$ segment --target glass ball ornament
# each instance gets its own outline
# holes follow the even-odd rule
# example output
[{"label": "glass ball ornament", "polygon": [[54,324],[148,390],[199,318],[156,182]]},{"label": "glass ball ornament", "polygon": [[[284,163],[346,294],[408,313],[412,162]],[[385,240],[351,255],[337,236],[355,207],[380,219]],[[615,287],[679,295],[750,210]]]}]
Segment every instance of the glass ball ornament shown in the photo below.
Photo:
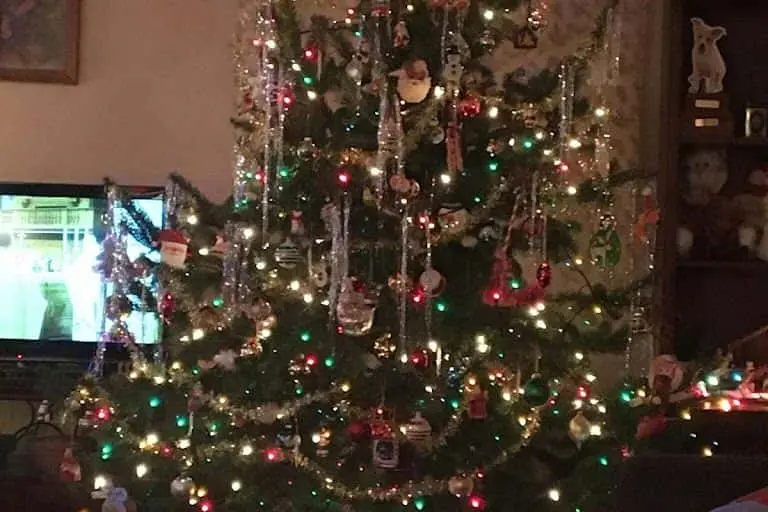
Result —
[{"label": "glass ball ornament", "polygon": [[363,336],[369,333],[372,327],[376,309],[376,301],[370,297],[366,297],[365,293],[354,289],[351,284],[348,284],[342,289],[337,306],[337,318],[339,326],[343,329],[344,334],[352,336]]},{"label": "glass ball ornament", "polygon": [[450,478],[448,482],[448,491],[456,497],[467,496],[474,490],[474,481],[469,475],[457,475]]},{"label": "glass ball ornament", "polygon": [[592,424],[585,416],[581,410],[569,421],[569,435],[577,444],[581,444],[590,437]]},{"label": "glass ball ornament", "polygon": [[458,106],[458,110],[460,115],[465,118],[471,118],[475,117],[480,114],[482,108],[482,104],[479,98],[473,95],[468,95],[460,101]]},{"label": "glass ball ornament", "polygon": [[428,421],[422,416],[421,412],[416,412],[414,415],[405,426],[405,438],[418,449],[423,450],[428,449],[431,444],[432,436],[432,428]]},{"label": "glass ball ornament", "polygon": [[531,378],[523,387],[523,398],[531,407],[539,407],[547,403],[550,397],[550,390],[548,382],[539,374],[535,374]]},{"label": "glass ball ornament", "polygon": [[284,269],[293,269],[302,261],[302,257],[298,247],[290,238],[286,238],[276,249],[274,254],[274,258],[278,265],[279,266]]},{"label": "glass ball ornament", "polygon": [[173,479],[170,485],[170,491],[172,495],[177,498],[187,498],[190,494],[194,492],[195,484],[192,478],[180,475]]},{"label": "glass ball ornament", "polygon": [[424,271],[419,278],[419,283],[426,294],[431,297],[436,297],[445,289],[445,278],[439,272],[431,268]]},{"label": "glass ball ornament", "polygon": [[354,442],[360,442],[365,440],[369,438],[371,434],[371,430],[369,425],[363,421],[357,420],[350,423],[346,430],[346,434],[348,438]]}]

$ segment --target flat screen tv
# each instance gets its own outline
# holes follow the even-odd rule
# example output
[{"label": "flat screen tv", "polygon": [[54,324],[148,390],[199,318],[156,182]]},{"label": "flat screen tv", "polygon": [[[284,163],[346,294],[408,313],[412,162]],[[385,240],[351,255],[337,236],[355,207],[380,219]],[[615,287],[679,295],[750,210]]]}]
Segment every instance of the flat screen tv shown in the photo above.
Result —
[{"label": "flat screen tv", "polygon": [[[98,269],[103,240],[108,231],[105,221],[107,204],[104,186],[20,184],[0,184],[0,357],[4,359],[90,359],[103,331],[110,326],[104,318],[105,301],[112,291]],[[122,187],[123,197],[145,213],[158,228],[163,224],[163,188]],[[137,341],[145,350],[159,343],[161,338],[161,321],[155,311],[136,309],[126,320]],[[127,243],[128,256],[133,261],[142,256],[157,260],[157,254],[144,243],[129,235]],[[125,352],[124,347],[112,346],[107,348],[107,357],[121,357]],[[115,212],[116,219],[126,217],[125,210]]]}]

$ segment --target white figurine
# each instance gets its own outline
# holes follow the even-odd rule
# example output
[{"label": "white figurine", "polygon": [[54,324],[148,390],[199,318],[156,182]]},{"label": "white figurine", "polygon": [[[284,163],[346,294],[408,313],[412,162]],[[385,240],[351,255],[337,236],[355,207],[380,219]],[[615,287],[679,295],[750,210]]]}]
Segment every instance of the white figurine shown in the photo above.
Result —
[{"label": "white figurine", "polygon": [[702,79],[704,83],[704,94],[715,94],[723,91],[723,80],[726,73],[726,65],[716,42],[728,34],[724,27],[713,27],[708,25],[700,18],[692,18],[693,34],[692,63],[693,71],[688,80],[690,84],[689,93],[696,94],[700,92]]}]

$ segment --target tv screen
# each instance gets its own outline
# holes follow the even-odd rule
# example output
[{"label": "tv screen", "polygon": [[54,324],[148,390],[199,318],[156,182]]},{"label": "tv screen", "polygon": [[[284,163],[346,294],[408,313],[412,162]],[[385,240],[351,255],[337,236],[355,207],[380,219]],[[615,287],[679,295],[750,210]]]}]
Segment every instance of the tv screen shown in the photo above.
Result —
[{"label": "tv screen", "polygon": [[[105,301],[113,291],[98,269],[103,240],[108,230],[104,222],[107,205],[103,187],[45,186],[0,186],[0,305],[0,341],[97,342],[109,323],[104,317]],[[161,322],[155,311],[142,311],[140,306],[127,317],[127,323],[139,344],[154,344],[160,341]],[[142,195],[127,194],[126,199],[145,212],[158,227],[163,224],[163,191],[142,189]],[[127,243],[127,254],[132,262],[143,255],[155,260],[158,255],[129,235]],[[124,217],[125,211],[115,213],[116,218]],[[151,290],[154,283],[146,283]]]}]

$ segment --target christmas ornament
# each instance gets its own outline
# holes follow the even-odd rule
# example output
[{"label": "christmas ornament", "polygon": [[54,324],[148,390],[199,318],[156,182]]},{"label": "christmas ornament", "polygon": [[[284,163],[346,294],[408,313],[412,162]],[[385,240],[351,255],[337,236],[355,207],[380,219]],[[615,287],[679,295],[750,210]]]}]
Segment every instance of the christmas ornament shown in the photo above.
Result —
[{"label": "christmas ornament", "polygon": [[343,329],[343,333],[352,336],[362,336],[368,334],[372,328],[376,307],[376,301],[374,297],[368,296],[367,298],[365,291],[358,291],[355,286],[355,281],[351,278],[347,278],[343,283],[336,310],[338,323]]},{"label": "christmas ornament", "polygon": [[303,220],[303,212],[298,210],[294,210],[291,214],[290,227],[290,231],[291,235],[298,236],[304,236],[305,232],[305,228]]},{"label": "christmas ornament", "polygon": [[362,79],[365,67],[365,63],[363,57],[360,53],[354,53],[345,66],[345,72],[349,78],[353,80],[358,81]]},{"label": "christmas ornament", "polygon": [[452,174],[463,171],[463,157],[461,139],[461,128],[457,119],[453,118],[446,126],[446,155],[447,171]]},{"label": "christmas ornament", "polygon": [[382,469],[394,469],[398,466],[399,460],[399,446],[397,440],[393,437],[389,438],[384,438],[374,439],[373,444],[373,463],[375,467]]},{"label": "christmas ornament", "polygon": [[322,426],[319,431],[314,434],[312,438],[317,447],[316,450],[316,455],[322,458],[327,457],[329,453],[331,444],[332,432],[327,426]]},{"label": "christmas ornament", "polygon": [[204,391],[202,384],[200,382],[196,382],[190,390],[187,402],[188,411],[193,413],[196,412],[202,408],[208,398]]},{"label": "christmas ornament", "polygon": [[173,496],[177,498],[187,498],[192,493],[195,488],[195,484],[191,477],[180,475],[171,481],[170,487],[170,491]]},{"label": "christmas ornament", "polygon": [[263,351],[263,347],[261,341],[258,336],[254,336],[246,339],[241,347],[240,352],[240,357],[259,356]]},{"label": "christmas ornament", "polygon": [[159,312],[162,318],[168,323],[176,308],[176,302],[174,297],[169,293],[164,293],[161,298],[158,307]]},{"label": "christmas ornament", "polygon": [[552,274],[552,268],[548,262],[542,262],[537,269],[536,274],[536,278],[538,285],[542,288],[547,288],[551,282]]},{"label": "christmas ornament", "polygon": [[160,246],[161,261],[165,264],[176,269],[183,269],[185,266],[185,261],[187,256],[188,242],[185,236],[180,231],[168,229],[160,232],[157,240]]},{"label": "christmas ornament", "polygon": [[407,278],[403,276],[398,272],[396,272],[389,277],[387,281],[388,287],[392,290],[397,294],[399,294],[406,290],[410,288],[411,284]]},{"label": "christmas ornament", "polygon": [[478,42],[483,49],[490,53],[495,49],[496,45],[496,40],[493,33],[490,29],[485,29],[481,34],[478,40]]},{"label": "christmas ornament", "polygon": [[399,194],[403,195],[407,195],[411,193],[413,186],[412,180],[408,179],[405,174],[401,173],[396,173],[391,176],[389,180],[389,184],[391,189]]},{"label": "christmas ornament", "polygon": [[354,421],[347,427],[346,432],[347,436],[354,442],[359,442],[363,441],[367,439],[371,436],[371,431],[370,426],[366,423],[362,421]]},{"label": "christmas ornament", "polygon": [[430,121],[430,126],[427,137],[434,144],[441,144],[445,139],[445,131],[442,126],[439,120],[435,117],[434,119]]},{"label": "christmas ornament", "polygon": [[312,276],[312,281],[315,286],[319,288],[323,288],[329,285],[329,277],[328,266],[325,261],[321,261],[313,265]]},{"label": "christmas ornament", "polygon": [[296,154],[298,158],[304,161],[309,161],[313,159],[317,156],[317,146],[311,137],[305,137],[299,144],[296,149]]},{"label": "christmas ornament", "polygon": [[590,437],[592,424],[584,415],[582,411],[580,411],[569,421],[569,434],[574,441],[579,445],[585,441]]},{"label": "christmas ornament", "polygon": [[101,508],[101,512],[136,512],[136,505],[133,501],[129,499],[127,491],[123,488],[109,488],[106,492],[105,500]]},{"label": "christmas ornament", "polygon": [[467,496],[474,490],[474,480],[470,476],[464,475],[457,475],[450,478],[448,482],[448,489],[451,494],[458,497]]},{"label": "christmas ornament", "polygon": [[482,104],[479,98],[473,95],[467,95],[459,102],[458,109],[460,115],[465,118],[470,118],[475,117],[480,114],[482,108]]},{"label": "christmas ornament", "polygon": [[293,269],[302,261],[302,257],[298,247],[292,240],[291,238],[286,238],[284,242],[277,247],[274,254],[275,260],[280,267],[284,269]]},{"label": "christmas ornament", "polygon": [[74,457],[72,448],[67,448],[65,449],[62,460],[59,467],[60,479],[65,482],[79,482],[82,478],[80,465],[76,458]]},{"label": "christmas ornament", "polygon": [[219,313],[213,306],[203,306],[197,310],[190,312],[190,319],[192,324],[195,328],[207,331],[215,329],[220,321]]},{"label": "christmas ornament", "polygon": [[416,412],[415,414],[405,426],[405,437],[409,442],[421,450],[426,450],[431,446],[432,428],[428,421],[424,418],[420,412]]},{"label": "christmas ornament", "polygon": [[470,220],[470,213],[460,205],[449,204],[442,207],[438,210],[438,224],[443,231],[450,235],[457,235],[465,230]]},{"label": "christmas ornament", "polygon": [[282,447],[289,450],[294,450],[298,451],[300,447],[302,439],[297,430],[295,424],[289,422],[284,425],[276,437],[277,443]]},{"label": "christmas ornament", "polygon": [[447,54],[443,69],[443,78],[447,86],[452,90],[456,90],[460,85],[461,79],[464,69],[461,56],[456,49]]},{"label": "christmas ornament", "polygon": [[408,30],[406,22],[404,20],[400,20],[395,26],[393,30],[393,43],[396,48],[405,48],[410,42],[410,34]]},{"label": "christmas ornament", "polygon": [[506,246],[504,245],[496,249],[494,263],[492,267],[489,282],[484,290],[482,300],[487,305],[495,307],[506,306],[511,305],[514,300],[514,292],[509,286],[509,281],[513,277],[509,260],[506,253]]},{"label": "christmas ornament", "polygon": [[[262,328],[271,328],[275,325],[268,320],[274,317],[271,304],[265,299],[260,298],[256,300],[248,307],[243,307],[243,314],[252,321],[257,324]],[[263,323],[267,321],[269,325]]]},{"label": "christmas ornament", "polygon": [[430,297],[435,297],[440,295],[445,288],[445,278],[440,273],[431,268],[424,271],[419,278],[419,283],[425,294]]},{"label": "christmas ornament", "polygon": [[533,407],[538,407],[546,404],[550,396],[550,390],[548,382],[540,375],[536,374],[524,385],[523,392],[523,397],[528,404]]},{"label": "christmas ornament", "polygon": [[395,354],[397,346],[393,343],[391,334],[386,334],[374,340],[373,350],[374,354],[379,358],[387,359],[391,357]]},{"label": "christmas ornament", "polygon": [[236,362],[238,356],[236,352],[230,349],[219,351],[210,361],[198,361],[198,366],[204,370],[209,370],[218,367],[227,371],[234,371]]},{"label": "christmas ornament", "polygon": [[397,92],[401,99],[407,103],[420,103],[426,98],[431,88],[431,78],[429,74],[429,70],[426,61],[418,59],[407,63],[400,69],[392,72],[389,75],[398,78],[397,87]]},{"label": "christmas ornament", "polygon": [[528,103],[523,106],[521,110],[521,114],[523,121],[524,126],[529,129],[533,129],[541,124],[540,114],[535,104],[531,103]]},{"label": "christmas ornament", "polygon": [[487,400],[487,393],[483,390],[478,388],[478,389],[472,392],[468,393],[467,404],[467,414],[470,419],[478,420],[482,420],[486,419],[488,415]]},{"label": "christmas ornament", "polygon": [[621,242],[620,237],[616,228],[616,221],[614,216],[610,214],[605,214],[601,217],[598,229],[595,233],[590,241],[589,249],[591,258],[594,264],[606,268],[615,267],[619,262],[621,255]]},{"label": "christmas ornament", "polygon": [[409,360],[412,366],[417,369],[423,370],[429,367],[430,363],[429,351],[425,349],[416,349],[410,354]]},{"label": "christmas ornament", "polygon": [[685,370],[682,363],[673,355],[664,354],[657,357],[651,362],[648,375],[649,383],[655,394],[658,392],[662,393],[664,392],[669,393],[678,390],[682,384],[685,374]]},{"label": "christmas ornament", "polygon": [[121,320],[125,320],[129,317],[133,310],[133,307],[131,301],[127,296],[119,294],[113,294],[107,298],[106,305],[106,311],[105,313],[108,319],[114,321]]}]

